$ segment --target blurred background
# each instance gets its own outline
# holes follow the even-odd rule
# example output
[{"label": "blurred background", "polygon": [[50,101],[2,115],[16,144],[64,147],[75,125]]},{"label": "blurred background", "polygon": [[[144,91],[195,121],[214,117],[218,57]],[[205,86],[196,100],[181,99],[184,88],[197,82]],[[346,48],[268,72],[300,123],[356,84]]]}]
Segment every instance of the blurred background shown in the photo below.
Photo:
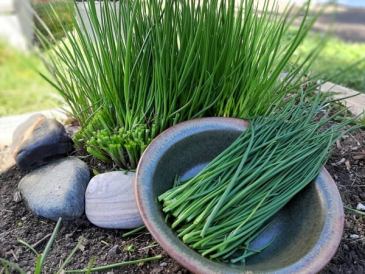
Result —
[{"label": "blurred background", "polygon": [[[32,48],[38,44],[34,37],[34,28],[39,26],[35,23],[30,7],[34,9],[49,28],[57,39],[62,39],[64,33],[61,27],[54,22],[54,17],[49,16],[51,4],[62,22],[62,26],[67,30],[73,30],[72,20],[76,16],[72,0],[0,0],[0,117],[19,114],[41,110],[59,108],[62,104],[62,100],[52,86],[45,81],[39,74],[47,72]],[[334,82],[358,91],[365,91],[365,66],[364,62],[357,65],[351,65],[365,57],[365,0],[341,0],[337,1],[314,0],[312,7],[316,12],[323,8],[323,13],[315,25],[311,33],[297,53],[297,57],[307,51],[325,37],[329,40],[314,66],[313,73],[331,74],[346,67],[351,67],[334,79]],[[280,5],[285,6],[289,0],[279,0]],[[298,5],[303,4],[303,0],[293,1]]]}]

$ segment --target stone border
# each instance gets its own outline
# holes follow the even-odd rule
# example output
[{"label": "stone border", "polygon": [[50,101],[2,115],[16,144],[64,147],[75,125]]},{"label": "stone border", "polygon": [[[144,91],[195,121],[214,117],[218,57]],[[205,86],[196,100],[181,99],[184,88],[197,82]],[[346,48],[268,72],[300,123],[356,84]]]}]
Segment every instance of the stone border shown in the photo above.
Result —
[{"label": "stone border", "polygon": [[360,93],[359,95],[359,92],[349,88],[330,82],[325,82],[320,88],[321,92],[329,92],[334,93],[334,97],[335,99],[339,99],[347,97],[351,97],[343,100],[348,109],[356,116],[363,114],[365,114],[365,93]]}]

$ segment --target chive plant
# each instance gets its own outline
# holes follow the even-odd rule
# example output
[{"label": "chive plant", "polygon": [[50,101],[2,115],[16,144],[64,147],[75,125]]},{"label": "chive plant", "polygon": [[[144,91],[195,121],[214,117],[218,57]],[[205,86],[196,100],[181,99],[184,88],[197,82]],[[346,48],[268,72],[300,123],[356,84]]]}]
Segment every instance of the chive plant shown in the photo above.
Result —
[{"label": "chive plant", "polygon": [[[292,56],[311,28],[316,18],[309,15],[309,2],[297,10],[290,6],[279,12],[277,1],[263,0],[260,8],[255,0],[236,1],[232,0],[145,0],[101,1],[90,0],[82,4],[88,12],[83,17],[77,6],[74,32],[65,32],[66,39],[59,42],[57,47],[42,56],[52,77],[45,77],[60,93],[68,104],[73,115],[83,128],[76,138],[79,143],[84,144],[92,155],[104,161],[110,160],[124,168],[135,168],[144,147],[159,133],[177,122],[204,116],[222,116],[251,118],[265,113],[271,105],[279,103],[287,93],[300,89],[311,63],[317,54],[316,49],[289,67]],[[38,32],[39,39],[45,48],[49,48],[54,44],[52,34],[46,36]],[[294,32],[290,28],[294,20],[299,18],[300,23]],[[280,79],[283,70],[290,67],[285,77]],[[49,17],[60,20],[55,12]]]},{"label": "chive plant", "polygon": [[348,121],[328,127],[329,122],[339,114],[330,117],[324,116],[318,120],[318,116],[324,105],[318,97],[314,102],[308,104],[302,98],[297,105],[294,99],[283,109],[276,110],[271,114],[253,119],[247,130],[240,135],[236,141],[213,160],[199,173],[195,177],[183,182],[177,182],[174,187],[159,196],[163,210],[167,215],[169,223],[183,241],[192,248],[208,258],[233,263],[239,262],[244,263],[246,258],[259,252],[250,246],[257,237],[269,224],[273,216],[281,209],[297,194],[316,178],[327,159],[332,145],[347,128]]}]

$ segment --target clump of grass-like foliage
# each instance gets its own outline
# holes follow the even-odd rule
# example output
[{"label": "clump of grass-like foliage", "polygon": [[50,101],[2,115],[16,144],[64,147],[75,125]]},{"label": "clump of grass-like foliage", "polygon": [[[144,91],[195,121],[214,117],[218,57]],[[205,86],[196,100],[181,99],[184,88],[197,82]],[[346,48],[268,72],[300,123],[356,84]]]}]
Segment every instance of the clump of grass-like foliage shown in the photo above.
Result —
[{"label": "clump of grass-like foliage", "polygon": [[[97,2],[90,0],[82,5],[89,11],[83,18],[80,9],[76,9],[77,17],[73,33],[65,30],[66,40],[60,42],[57,48],[44,56],[49,70],[53,77],[48,80],[57,88],[68,104],[74,117],[79,121],[83,129],[77,136],[77,141],[85,145],[90,153],[103,161],[112,160],[122,168],[135,168],[143,149],[155,136],[168,127],[178,122],[204,116],[223,116],[249,118],[265,113],[272,104],[279,103],[288,92],[299,90],[317,50],[312,51],[294,65],[288,66],[292,56],[311,28],[316,18],[309,15],[309,2],[297,11],[290,6],[280,13],[276,1],[262,1],[260,6],[253,0],[236,1],[232,0],[133,0]],[[52,39],[38,31],[39,38],[46,47],[53,43]],[[295,32],[288,30],[294,20],[300,18],[300,23]],[[282,80],[280,76],[287,67],[292,67]],[[59,19],[54,12],[55,20]]]}]

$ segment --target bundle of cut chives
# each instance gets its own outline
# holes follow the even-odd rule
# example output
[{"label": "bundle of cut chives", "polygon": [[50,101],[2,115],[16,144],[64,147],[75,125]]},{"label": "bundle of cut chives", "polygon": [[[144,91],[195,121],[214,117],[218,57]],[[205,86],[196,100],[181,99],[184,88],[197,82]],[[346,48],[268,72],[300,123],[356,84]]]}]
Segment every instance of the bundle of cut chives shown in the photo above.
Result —
[{"label": "bundle of cut chives", "polygon": [[284,109],[276,111],[268,116],[260,117],[252,120],[247,130],[239,136],[237,140],[219,155],[194,177],[184,182],[177,182],[173,188],[158,197],[163,206],[163,210],[171,221],[171,225],[183,242],[203,255],[212,259],[229,262],[244,262],[247,257],[259,251],[250,249],[250,244],[266,227],[273,216],[289,202],[291,198],[313,181],[328,158],[331,145],[340,137],[346,127],[346,123],[338,124],[328,128],[324,128],[333,117],[323,117],[318,120],[318,115],[324,104],[318,98],[310,104],[305,102],[302,97],[297,105],[294,101],[289,102]]}]

